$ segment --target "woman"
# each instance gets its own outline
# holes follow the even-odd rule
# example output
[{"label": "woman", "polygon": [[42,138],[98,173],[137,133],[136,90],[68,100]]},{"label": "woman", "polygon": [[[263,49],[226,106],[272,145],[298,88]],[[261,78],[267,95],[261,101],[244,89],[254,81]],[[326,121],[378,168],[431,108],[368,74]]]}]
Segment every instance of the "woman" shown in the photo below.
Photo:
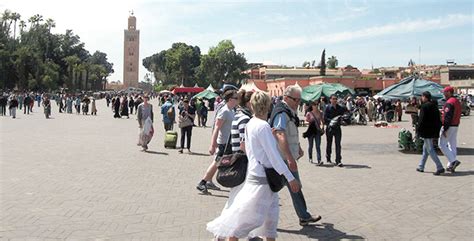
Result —
[{"label": "woman", "polygon": [[[152,124],[154,119],[153,109],[152,105],[148,103],[149,98],[148,96],[144,96],[143,100],[145,101],[137,107],[137,118],[139,125],[140,130],[139,133],[139,140],[138,145],[142,147],[142,151],[147,151],[149,142],[150,142],[152,138],[154,133]],[[145,132],[145,127],[150,130],[149,132]],[[116,102],[116,103],[120,103],[119,99],[117,97]],[[146,126],[147,124],[151,126]],[[150,121],[146,120],[150,119]]]},{"label": "woman", "polygon": [[91,115],[97,115],[97,110],[95,98],[92,98],[91,111]]},{"label": "woman", "polygon": [[270,109],[271,99],[266,93],[258,91],[252,95],[251,101],[251,106],[255,116],[247,123],[246,130],[245,149],[249,160],[246,180],[230,206],[222,211],[221,215],[207,224],[207,230],[211,232],[220,240],[224,237],[228,237],[232,241],[242,238],[263,236],[270,240],[274,240],[277,236],[277,229],[279,214],[279,200],[278,193],[272,191],[269,186],[265,173],[265,168],[273,168],[280,174],[284,175],[288,181],[292,192],[297,192],[300,188],[299,184],[283,161],[277,149],[277,145],[271,129],[266,120]]},{"label": "woman", "polygon": [[128,96],[124,96],[122,100],[121,107],[121,116],[124,117],[122,116],[127,116],[127,120],[129,117],[129,105],[127,97]]},{"label": "woman", "polygon": [[49,119],[49,117],[51,114],[51,104],[49,99],[46,95],[43,102],[44,112],[46,119]]},{"label": "woman", "polygon": [[117,98],[116,96],[113,102],[114,112],[114,118],[121,118],[120,113],[120,99],[117,95]]},{"label": "woman", "polygon": [[324,132],[323,115],[319,109],[319,102],[317,100],[311,103],[311,110],[306,114],[305,119],[309,124],[308,128],[306,132],[306,136],[308,139],[308,150],[309,162],[313,164],[313,157],[312,159],[313,150],[313,146],[315,143],[317,158],[317,164],[318,166],[322,165],[321,158],[321,151],[320,147],[321,143],[321,136]]},{"label": "woman", "polygon": [[179,116],[178,118],[179,126],[181,130],[181,148],[178,153],[183,153],[185,138],[187,139],[186,146],[188,150],[188,152],[191,152],[190,148],[191,144],[191,139],[193,124],[194,126],[195,111],[194,107],[189,104],[189,100],[188,99],[184,99],[183,103],[183,107],[179,110]]}]

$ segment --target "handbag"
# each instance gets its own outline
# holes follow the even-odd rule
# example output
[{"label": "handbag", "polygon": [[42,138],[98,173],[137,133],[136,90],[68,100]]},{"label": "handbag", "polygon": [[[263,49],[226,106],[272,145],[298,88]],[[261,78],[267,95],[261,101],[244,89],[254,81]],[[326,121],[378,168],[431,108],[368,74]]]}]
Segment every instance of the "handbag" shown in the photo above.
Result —
[{"label": "handbag", "polygon": [[222,156],[219,161],[217,165],[218,171],[216,178],[217,182],[222,186],[230,188],[235,187],[241,184],[245,181],[248,163],[248,159],[245,153],[241,152]]},{"label": "handbag", "polygon": [[264,168],[268,184],[269,184],[270,189],[274,192],[278,192],[285,186],[286,182],[286,178],[282,175],[278,174],[278,172],[273,168]]},{"label": "handbag", "polygon": [[[235,187],[241,184],[245,181],[247,170],[248,163],[248,159],[245,153],[241,152],[229,154],[223,156],[219,158],[217,165],[218,170],[216,178],[217,182],[222,186],[230,188]],[[231,140],[231,133],[224,149],[224,154],[226,150]]]}]

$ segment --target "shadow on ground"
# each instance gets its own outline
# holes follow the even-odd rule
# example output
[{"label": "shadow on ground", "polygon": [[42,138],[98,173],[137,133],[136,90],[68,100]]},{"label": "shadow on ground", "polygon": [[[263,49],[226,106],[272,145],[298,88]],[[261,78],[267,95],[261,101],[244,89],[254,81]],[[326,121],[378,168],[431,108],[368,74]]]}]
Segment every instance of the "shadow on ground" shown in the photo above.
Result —
[{"label": "shadow on ground", "polygon": [[303,235],[311,239],[324,240],[340,240],[344,239],[353,240],[364,240],[364,237],[361,236],[348,234],[342,231],[335,229],[333,224],[329,223],[321,223],[323,224],[311,225],[302,227],[300,230],[296,230],[278,229],[278,232],[293,234],[299,235]]},{"label": "shadow on ground", "polygon": [[[457,150],[457,155],[460,156],[470,156],[474,155],[474,148],[458,147]],[[420,155],[423,153],[412,150],[406,150],[400,149],[399,152],[405,154],[413,154]],[[443,156],[443,154],[440,149],[436,149],[436,151],[439,156]]]}]

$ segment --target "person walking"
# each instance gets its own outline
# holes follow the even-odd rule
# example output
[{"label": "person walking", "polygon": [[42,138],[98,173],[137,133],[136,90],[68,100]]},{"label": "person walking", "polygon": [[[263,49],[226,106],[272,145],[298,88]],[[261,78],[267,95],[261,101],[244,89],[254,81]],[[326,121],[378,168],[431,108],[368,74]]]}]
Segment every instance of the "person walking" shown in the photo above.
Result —
[{"label": "person walking", "polygon": [[[153,131],[152,132],[144,133],[144,128],[148,118],[152,121],[150,122],[153,123],[154,117],[153,110],[153,106],[147,101],[149,101],[149,97],[148,96],[144,96],[143,100],[145,101],[137,107],[137,118],[139,125],[140,132],[138,145],[142,146],[144,152],[148,150],[148,145],[151,140],[153,133]],[[120,103],[121,102],[117,99],[116,98],[116,102]],[[151,126],[151,130],[153,130],[153,126],[152,128]]]},{"label": "person walking", "polygon": [[30,112],[30,108],[31,110],[30,105],[32,100],[29,94],[26,94],[26,95],[23,102],[24,106],[24,114],[29,114]]},{"label": "person walking", "polygon": [[424,140],[422,157],[419,164],[418,168],[416,170],[419,172],[424,172],[425,165],[428,157],[429,155],[435,164],[437,169],[433,174],[438,175],[445,172],[445,170],[439,159],[433,144],[433,139],[439,137],[441,126],[441,122],[440,113],[438,109],[437,104],[433,103],[430,92],[427,91],[422,93],[422,97],[421,98],[422,104],[420,108],[419,120],[417,130],[419,137],[423,138]]},{"label": "person walking", "polygon": [[454,95],[454,91],[453,87],[449,86],[444,88],[443,93],[445,97],[446,101],[443,107],[442,114],[442,126],[439,141],[439,146],[441,150],[448,160],[447,168],[446,170],[450,172],[455,172],[455,169],[462,163],[457,160],[457,134],[461,116],[461,104],[457,98],[452,95]]},{"label": "person walking", "polygon": [[208,116],[208,108],[204,102],[203,100],[203,102],[200,109],[197,111],[200,113],[201,117],[201,123],[203,127],[206,127]]},{"label": "person walking", "polygon": [[91,115],[97,115],[97,112],[96,101],[94,97],[92,97],[91,108]]},{"label": "person walking", "polygon": [[172,103],[171,97],[167,97],[169,98],[166,98],[165,102],[161,107],[161,113],[163,117],[163,122],[165,131],[169,131],[173,130],[173,127],[176,120],[176,111]]},{"label": "person walking", "polygon": [[[179,126],[181,130],[181,148],[178,153],[183,153],[184,146],[185,142],[185,138],[187,140],[186,145],[186,147],[189,153],[190,153],[192,130],[194,125],[195,111],[194,107],[189,104],[189,100],[186,98],[183,102],[184,104],[182,109],[180,109],[179,114]],[[173,108],[175,107],[171,107],[169,108]]]},{"label": "person walking", "polygon": [[129,97],[128,104],[130,110],[130,114],[133,114],[133,111],[135,104],[133,99],[133,95],[132,95]]},{"label": "person walking", "polygon": [[120,108],[121,104],[120,101],[120,97],[118,96],[116,96],[113,101],[112,104],[113,102],[114,112],[114,118],[121,118],[120,113]]},{"label": "person walking", "polygon": [[68,114],[72,114],[72,111],[73,101],[71,97],[71,96],[68,95],[66,99],[66,109]]},{"label": "person walking", "polygon": [[6,116],[6,109],[8,100],[6,95],[5,94],[1,94],[0,97],[0,115],[5,116]]},{"label": "person walking", "polygon": [[124,116],[126,116],[128,120],[129,118],[129,105],[127,96],[125,96],[122,98],[121,107],[121,114],[122,118]]},{"label": "person walking", "polygon": [[[296,161],[301,158],[304,154],[299,141],[299,136],[298,127],[300,122],[297,113],[297,109],[301,100],[301,87],[293,85],[287,87],[284,92],[283,100],[275,105],[271,114],[269,121],[270,126],[275,130],[275,136],[282,159],[286,161],[292,174],[299,183],[301,182]],[[299,223],[302,227],[321,220],[321,216],[314,217],[308,212],[306,203],[302,189],[297,192],[290,192],[290,194],[294,208],[299,219]],[[291,189],[289,185],[287,189]]]},{"label": "person walking", "polygon": [[314,145],[316,150],[317,164],[318,166],[322,165],[321,156],[321,147],[320,149],[321,141],[321,137],[324,133],[324,127],[323,123],[324,123],[323,115],[319,108],[319,101],[315,101],[311,102],[310,111],[308,111],[305,117],[305,121],[309,123],[308,129],[304,134],[308,140],[308,151],[309,163],[313,163],[313,147]]},{"label": "person walking", "polygon": [[333,139],[335,142],[335,147],[336,153],[335,166],[343,167],[342,161],[341,148],[342,132],[341,128],[340,121],[334,122],[331,124],[332,119],[338,116],[342,116],[346,110],[344,107],[340,106],[337,102],[337,96],[333,94],[330,98],[330,105],[328,105],[324,114],[324,122],[326,126],[326,138],[327,142],[326,151],[326,161],[331,164],[331,159],[332,147]]},{"label": "person walking", "polygon": [[42,105],[43,103],[44,112],[46,119],[50,119],[49,118],[51,114],[51,103],[48,97],[46,96],[45,96]]},{"label": "person walking", "polygon": [[395,106],[396,120],[399,122],[403,121],[402,120],[403,109],[402,104],[400,99],[397,99],[396,104],[395,102]]},{"label": "person walking", "polygon": [[217,170],[217,162],[222,155],[232,154],[232,149],[230,145],[226,145],[229,141],[231,133],[232,122],[234,118],[234,112],[233,110],[238,103],[237,101],[238,99],[237,93],[235,89],[227,89],[223,94],[225,102],[220,109],[215,108],[218,113],[216,115],[214,127],[211,138],[211,143],[209,149],[209,153],[212,155],[216,154],[215,158],[210,164],[205,174],[202,179],[198,184],[196,188],[203,193],[207,193],[208,189],[215,189],[219,190],[219,188],[212,183],[212,179]]},{"label": "person walking", "polygon": [[247,177],[241,189],[236,195],[234,199],[231,203],[228,202],[219,216],[207,224],[207,229],[219,240],[226,238],[231,241],[235,241],[239,238],[244,238],[265,237],[269,240],[275,240],[277,236],[277,229],[279,217],[279,197],[278,192],[273,192],[269,187],[265,172],[265,168],[274,168],[276,172],[284,176],[288,182],[291,192],[296,194],[300,189],[300,185],[298,181],[292,174],[279,154],[275,140],[271,128],[267,122],[267,118],[271,103],[271,99],[266,93],[258,91],[254,93],[251,99],[251,105],[255,115],[248,123],[246,129],[245,148],[248,159]]},{"label": "person walking", "polygon": [[88,96],[86,95],[85,95],[82,101],[83,102],[82,111],[83,115],[88,115],[89,109],[90,100]]},{"label": "person walking", "polygon": [[9,105],[10,113],[11,116],[14,120],[16,117],[16,112],[18,105],[19,102],[18,101],[16,95],[13,95]]},{"label": "person walking", "polygon": [[81,101],[80,96],[76,96],[75,98],[75,102],[74,102],[75,104],[76,114],[80,114],[80,111],[81,107],[80,109]]}]

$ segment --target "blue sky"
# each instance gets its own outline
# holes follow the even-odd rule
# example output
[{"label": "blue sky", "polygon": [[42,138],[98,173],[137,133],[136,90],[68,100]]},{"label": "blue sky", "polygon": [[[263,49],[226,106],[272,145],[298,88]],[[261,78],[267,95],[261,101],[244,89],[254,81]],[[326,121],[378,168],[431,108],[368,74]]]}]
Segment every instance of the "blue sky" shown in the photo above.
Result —
[{"label": "blue sky", "polygon": [[[70,28],[80,36],[89,51],[99,50],[108,53],[110,61],[114,63],[115,72],[108,80],[122,80],[123,48],[123,31],[126,27],[129,10],[133,10],[137,19],[137,27],[141,33],[140,59],[168,48],[175,42],[184,42],[191,45],[198,45],[203,53],[223,39],[231,39],[239,52],[244,52],[248,62],[264,62],[300,66],[306,60],[319,60],[321,52],[325,47],[327,57],[333,55],[338,58],[340,66],[351,65],[361,68],[385,66],[405,66],[410,58],[423,64],[443,64],[448,59],[455,59],[458,64],[470,64],[474,62],[474,28],[473,1],[462,0],[446,1],[376,1],[372,0],[358,1],[349,0],[333,1],[197,1],[166,1],[138,0],[132,1],[86,0],[73,4],[68,1],[50,0],[37,1],[13,0],[4,0],[0,4],[0,9],[8,9],[18,12],[26,18],[36,13],[55,20],[57,24],[55,32],[61,33]],[[140,70],[140,80],[145,75],[146,71],[142,66]],[[418,53],[421,45],[421,59]]]}]

